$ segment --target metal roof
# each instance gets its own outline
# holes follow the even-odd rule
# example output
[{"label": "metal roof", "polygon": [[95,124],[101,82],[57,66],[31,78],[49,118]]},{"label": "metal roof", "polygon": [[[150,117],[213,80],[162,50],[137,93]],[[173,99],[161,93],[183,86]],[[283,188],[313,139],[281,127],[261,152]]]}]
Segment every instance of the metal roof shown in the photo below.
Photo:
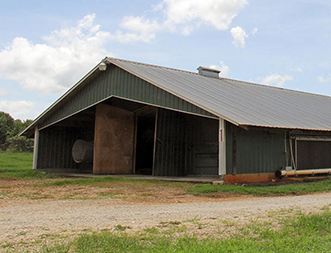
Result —
[{"label": "metal roof", "polygon": [[276,128],[314,130],[331,131],[331,97],[275,87],[223,78],[213,78],[200,75],[196,73],[169,68],[123,60],[108,57],[104,61],[115,65],[193,104],[209,112],[234,124],[244,126],[254,126]]},{"label": "metal roof", "polygon": [[[255,126],[273,128],[295,129],[325,131],[331,131],[331,97],[286,89],[246,82],[225,78],[216,78],[203,76],[196,73],[170,68],[107,57],[101,62],[114,65],[170,93],[205,110],[238,126]],[[43,119],[47,114],[56,109],[58,105],[77,89],[84,85],[86,80],[98,73],[98,64],[77,83],[47,109],[26,129],[20,134],[22,135],[32,131],[39,121]]]}]

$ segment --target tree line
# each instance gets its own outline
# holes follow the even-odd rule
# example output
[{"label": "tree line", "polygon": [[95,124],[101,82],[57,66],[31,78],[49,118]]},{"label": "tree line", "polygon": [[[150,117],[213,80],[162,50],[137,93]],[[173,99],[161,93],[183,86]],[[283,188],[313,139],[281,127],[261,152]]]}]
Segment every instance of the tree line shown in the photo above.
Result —
[{"label": "tree line", "polygon": [[25,120],[15,119],[9,114],[1,111],[0,114],[0,151],[21,152],[32,152],[33,150],[34,140],[23,136],[17,136],[22,131],[29,125],[33,122],[29,119]]}]

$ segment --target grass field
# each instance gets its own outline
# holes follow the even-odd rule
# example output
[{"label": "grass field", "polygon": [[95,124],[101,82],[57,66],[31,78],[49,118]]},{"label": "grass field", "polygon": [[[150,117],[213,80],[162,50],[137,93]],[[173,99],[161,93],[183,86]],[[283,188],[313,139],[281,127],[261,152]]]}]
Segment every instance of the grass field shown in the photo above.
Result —
[{"label": "grass field", "polygon": [[0,179],[5,180],[26,179],[24,180],[37,179],[52,178],[52,175],[47,175],[38,171],[33,170],[32,167],[33,153],[19,153],[1,152],[0,150]]},{"label": "grass field", "polygon": [[[94,233],[79,231],[74,235],[67,238],[62,238],[55,235],[51,238],[29,242],[22,241],[19,246],[25,249],[27,243],[32,247],[19,252],[80,252],[292,252],[331,252],[331,214],[330,207],[326,206],[321,212],[308,214],[290,210],[285,211],[288,215],[281,217],[271,217],[268,222],[251,221],[243,227],[237,227],[236,222],[228,225],[236,227],[235,233],[231,234],[226,238],[222,235],[208,235],[200,236],[191,233],[179,222],[167,224],[172,230],[164,231],[158,227],[149,228],[136,233],[130,233],[130,227],[124,227],[119,224],[115,232],[106,231]],[[0,152],[0,200],[10,201],[12,198],[16,201],[26,200],[35,201],[41,200],[46,201],[68,199],[119,198],[156,201],[160,190],[166,195],[169,190],[169,199],[174,198],[179,194],[217,198],[229,195],[258,195],[269,196],[289,194],[303,194],[313,192],[320,192],[331,191],[331,180],[326,180],[315,182],[268,186],[256,185],[218,185],[179,183],[121,178],[111,176],[96,178],[60,178],[32,170],[32,153],[6,153]],[[0,251],[9,252],[15,252],[18,247],[7,242],[1,244]],[[39,245],[35,251],[33,244]]]}]

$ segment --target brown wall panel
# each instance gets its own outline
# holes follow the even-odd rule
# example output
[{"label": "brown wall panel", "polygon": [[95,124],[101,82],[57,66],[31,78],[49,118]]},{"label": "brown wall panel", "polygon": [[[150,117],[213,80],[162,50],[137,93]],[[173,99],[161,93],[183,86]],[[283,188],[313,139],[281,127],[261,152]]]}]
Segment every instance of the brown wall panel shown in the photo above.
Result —
[{"label": "brown wall panel", "polygon": [[104,104],[99,104],[96,108],[95,133],[94,144],[94,155],[93,174],[131,174],[132,172],[133,149],[134,137],[134,114],[131,112]]}]

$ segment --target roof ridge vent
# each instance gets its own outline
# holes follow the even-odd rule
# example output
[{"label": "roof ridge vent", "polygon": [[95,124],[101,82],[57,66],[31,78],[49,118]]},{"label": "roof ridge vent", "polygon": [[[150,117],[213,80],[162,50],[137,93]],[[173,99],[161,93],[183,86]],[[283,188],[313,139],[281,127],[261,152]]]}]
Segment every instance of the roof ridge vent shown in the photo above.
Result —
[{"label": "roof ridge vent", "polygon": [[199,75],[200,75],[208,77],[219,78],[219,74],[221,71],[216,69],[200,66],[197,68]]}]

